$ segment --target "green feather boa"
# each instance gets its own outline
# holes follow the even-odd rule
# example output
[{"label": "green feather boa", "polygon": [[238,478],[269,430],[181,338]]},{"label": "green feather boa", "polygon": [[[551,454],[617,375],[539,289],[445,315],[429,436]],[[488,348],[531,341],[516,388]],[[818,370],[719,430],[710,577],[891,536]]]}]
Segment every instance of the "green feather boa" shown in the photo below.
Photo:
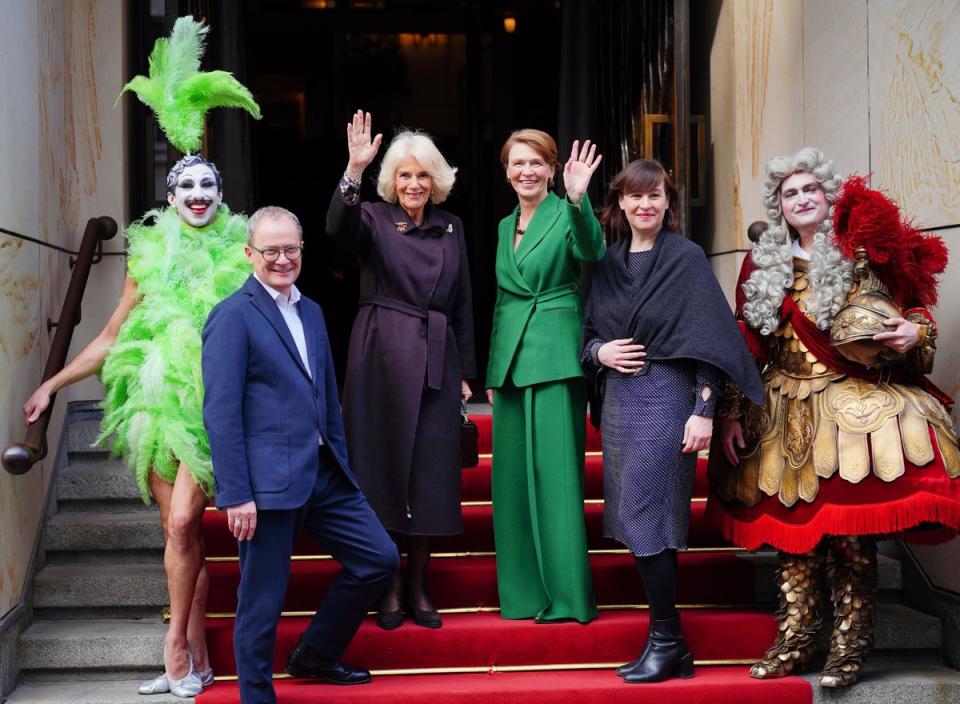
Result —
[{"label": "green feather boa", "polygon": [[180,461],[186,464],[198,485],[210,496],[214,487],[209,445],[202,418],[201,333],[211,308],[240,287],[252,271],[243,251],[247,218],[221,206],[213,222],[204,228],[193,228],[182,221],[174,207],[151,211],[128,228],[128,274],[136,282],[139,300],[121,328],[100,372],[105,389],[104,414],[98,444],[113,435],[112,454],[123,456],[138,485],[145,502],[150,503],[149,474],[152,469],[166,482],[174,482]]}]

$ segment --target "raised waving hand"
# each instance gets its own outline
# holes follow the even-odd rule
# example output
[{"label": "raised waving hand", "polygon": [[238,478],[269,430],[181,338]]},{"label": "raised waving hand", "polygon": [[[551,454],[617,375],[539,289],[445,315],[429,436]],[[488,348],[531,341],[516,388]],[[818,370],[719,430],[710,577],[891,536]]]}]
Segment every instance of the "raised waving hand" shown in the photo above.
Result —
[{"label": "raised waving hand", "polygon": [[382,140],[382,133],[371,138],[372,129],[371,128],[372,122],[371,113],[358,110],[353,116],[351,122],[346,125],[349,159],[346,172],[347,176],[355,180],[360,180],[366,167],[370,165],[376,156]]},{"label": "raised waving hand", "polygon": [[572,146],[571,155],[564,165],[563,174],[564,184],[569,200],[575,204],[579,203],[587,189],[591,178],[602,160],[602,155],[596,155],[596,144],[592,144],[590,140],[585,140],[581,149],[579,140],[575,140]]}]

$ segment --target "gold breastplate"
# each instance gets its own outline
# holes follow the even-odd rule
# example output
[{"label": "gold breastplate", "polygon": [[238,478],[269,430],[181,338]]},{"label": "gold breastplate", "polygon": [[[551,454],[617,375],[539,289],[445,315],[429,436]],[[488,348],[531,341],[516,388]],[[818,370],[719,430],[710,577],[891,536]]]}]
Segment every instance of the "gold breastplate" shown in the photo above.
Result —
[{"label": "gold breastplate", "polygon": [[[771,350],[770,357],[778,368],[790,375],[805,378],[818,377],[829,372],[828,367],[817,359],[796,335],[791,323],[784,323],[767,339]],[[794,281],[785,294],[790,296],[802,311],[805,311],[806,303],[813,294],[807,274],[807,262],[800,259],[794,259]]]}]

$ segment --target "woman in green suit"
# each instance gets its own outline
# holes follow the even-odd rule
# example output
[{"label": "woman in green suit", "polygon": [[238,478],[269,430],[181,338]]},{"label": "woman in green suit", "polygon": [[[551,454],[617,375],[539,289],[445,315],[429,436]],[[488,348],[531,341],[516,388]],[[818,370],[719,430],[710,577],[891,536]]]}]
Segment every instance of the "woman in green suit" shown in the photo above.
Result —
[{"label": "woman in green suit", "polygon": [[540,622],[571,620],[587,622],[596,617],[583,516],[583,493],[586,387],[579,361],[582,315],[579,280],[582,261],[599,261],[604,252],[603,234],[585,192],[600,159],[593,144],[573,142],[572,153],[562,170],[567,197],[563,200],[550,191],[559,165],[555,140],[540,130],[527,129],[514,132],[501,149],[501,162],[520,203],[500,224],[496,266],[498,286],[487,375],[488,397],[493,407],[493,507],[501,616],[512,619],[535,617]]}]

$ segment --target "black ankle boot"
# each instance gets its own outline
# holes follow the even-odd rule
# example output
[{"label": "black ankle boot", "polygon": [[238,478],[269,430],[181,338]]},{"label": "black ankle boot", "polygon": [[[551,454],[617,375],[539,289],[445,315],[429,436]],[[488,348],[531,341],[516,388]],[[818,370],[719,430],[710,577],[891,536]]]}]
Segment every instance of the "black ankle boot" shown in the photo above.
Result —
[{"label": "black ankle boot", "polygon": [[[645,659],[650,648],[650,632],[648,628],[648,637],[647,642],[641,654],[629,662],[617,668],[615,672],[618,677],[623,677],[634,669]],[[653,622],[651,618],[651,627]]]},{"label": "black ankle boot", "polygon": [[683,638],[680,628],[680,620],[679,615],[671,618],[651,621],[650,634],[646,648],[634,667],[623,675],[624,681],[630,683],[640,683],[659,682],[673,677],[690,678],[694,676],[693,656]]}]

